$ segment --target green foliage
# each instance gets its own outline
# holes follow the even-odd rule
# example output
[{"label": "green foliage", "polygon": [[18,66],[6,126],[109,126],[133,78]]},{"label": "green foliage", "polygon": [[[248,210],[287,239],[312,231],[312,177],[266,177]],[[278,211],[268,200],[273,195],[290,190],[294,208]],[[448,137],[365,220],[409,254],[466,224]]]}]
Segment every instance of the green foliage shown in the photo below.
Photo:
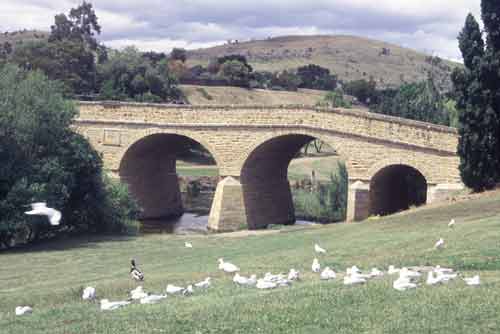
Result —
[{"label": "green foliage", "polygon": [[98,23],[98,19],[91,3],[83,1],[83,3],[76,8],[71,9],[68,17],[64,14],[59,14],[55,16],[55,23],[51,27],[51,33],[49,37],[49,42],[62,41],[69,40],[83,45],[87,48],[93,51],[97,51],[98,44],[94,36],[96,33],[100,35],[101,28]]},{"label": "green foliage", "polygon": [[455,100],[450,98],[449,98],[444,101],[443,106],[449,118],[449,126],[457,128],[459,127],[459,117],[460,113],[458,109],[457,108],[457,104]]},{"label": "green foliage", "polygon": [[300,77],[292,71],[285,70],[279,73],[275,73],[271,81],[271,89],[283,89],[289,91],[297,91],[297,90],[301,83]]},{"label": "green foliage", "polygon": [[[2,162],[0,168],[0,247],[10,246],[17,243],[30,242],[68,232],[87,231],[115,231],[121,224],[120,207],[113,207],[109,202],[110,198],[102,182],[102,160],[84,137],[72,131],[70,127],[72,120],[77,115],[77,108],[71,103],[63,98],[61,85],[48,79],[40,72],[26,72],[14,66],[6,65],[0,71],[0,158]],[[51,227],[44,216],[28,216],[24,214],[26,204],[42,201],[62,211],[63,219],[59,227]]]},{"label": "green foliage", "polygon": [[452,76],[459,113],[459,138],[458,153],[460,157],[460,171],[463,182],[469,187],[477,191],[493,188],[500,179],[500,44],[500,28],[498,24],[500,9],[498,2],[482,0],[482,15],[487,35],[486,48],[479,25],[471,14],[467,16],[464,27],[459,36],[459,44],[464,60],[465,69],[456,69]]},{"label": "green foliage", "polygon": [[297,74],[301,81],[300,88],[316,89],[321,90],[334,90],[337,85],[337,81],[336,76],[330,74],[330,70],[314,64],[308,64],[310,65],[299,67],[297,70]]},{"label": "green foliage", "polygon": [[12,56],[11,61],[28,70],[41,70],[52,80],[58,80],[64,83],[69,95],[76,94],[88,94],[94,90],[96,78],[94,54],[90,51],[85,49],[84,44],[70,40],[63,40],[51,42],[41,41],[28,42],[16,48]]},{"label": "green foliage", "polygon": [[220,65],[218,75],[223,78],[227,79],[230,85],[238,86],[243,87],[248,87],[250,78],[249,74],[250,74],[248,67],[245,63],[237,60],[227,60]]},{"label": "green foliage", "polygon": [[368,105],[376,102],[377,98],[376,82],[371,77],[369,81],[362,79],[349,82],[344,85],[344,91],[348,94],[353,96],[357,98],[360,102]]},{"label": "green foliage", "polygon": [[344,164],[338,163],[337,173],[330,175],[330,182],[324,183],[319,183],[314,186],[312,191],[301,189],[294,190],[293,199],[297,215],[305,219],[323,222],[333,222],[345,220],[347,204],[347,195],[348,179],[347,170]]},{"label": "green foliage", "polygon": [[323,100],[318,102],[317,106],[321,107],[340,108],[351,108],[352,106],[350,102],[345,100],[343,92],[341,89],[337,89],[334,91],[329,92],[324,96]]},{"label": "green foliage", "polygon": [[179,60],[184,63],[187,59],[187,52],[185,49],[179,48],[173,48],[173,49],[170,54],[170,59],[177,60]]},{"label": "green foliage", "polygon": [[449,116],[444,106],[444,97],[440,92],[435,84],[433,79],[430,78],[424,82],[405,84],[398,89],[389,89],[379,92],[376,103],[370,106],[370,111],[379,113],[437,124],[449,125]]},{"label": "green foliage", "polygon": [[481,0],[481,6],[482,20],[484,24],[485,31],[487,35],[487,46],[490,51],[499,52],[500,50],[500,3],[495,0]]},{"label": "green foliage", "polygon": [[42,70],[51,80],[59,80],[65,84],[67,91],[67,95],[87,95],[95,92],[96,78],[95,56],[99,56],[99,63],[106,59],[106,49],[98,44],[94,36],[95,33],[100,34],[100,27],[97,22],[97,18],[91,4],[83,2],[80,6],[71,10],[68,17],[64,14],[55,15],[55,24],[51,27],[51,32],[48,41],[33,41],[17,46],[9,60],[26,69]]},{"label": "green foliage", "polygon": [[98,66],[98,72],[99,80],[102,84],[99,94],[99,98],[103,100],[133,100],[143,102],[174,102],[182,100],[182,93],[177,86],[177,80],[170,73],[166,61],[161,61],[154,67],[135,47],[128,47],[121,51],[116,51],[109,55],[109,60]]}]

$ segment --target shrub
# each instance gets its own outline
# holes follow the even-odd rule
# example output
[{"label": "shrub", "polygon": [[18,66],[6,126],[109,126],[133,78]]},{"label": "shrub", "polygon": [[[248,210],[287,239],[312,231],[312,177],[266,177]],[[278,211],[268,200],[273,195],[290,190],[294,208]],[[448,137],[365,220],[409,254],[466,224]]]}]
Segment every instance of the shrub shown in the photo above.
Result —
[{"label": "shrub", "polygon": [[[77,112],[75,105],[63,98],[61,84],[49,80],[40,72],[27,72],[10,65],[0,69],[0,114],[0,204],[0,247],[8,247],[21,243],[27,243],[52,237],[64,233],[72,233],[84,231],[101,232],[117,231],[125,219],[122,210],[131,210],[124,213],[134,219],[135,207],[120,208],[112,205],[113,195],[103,181],[101,158],[82,135],[73,132],[70,125]],[[25,215],[26,205],[33,202],[47,202],[48,206],[58,209],[62,212],[63,217],[60,226],[51,226],[45,217]]]}]

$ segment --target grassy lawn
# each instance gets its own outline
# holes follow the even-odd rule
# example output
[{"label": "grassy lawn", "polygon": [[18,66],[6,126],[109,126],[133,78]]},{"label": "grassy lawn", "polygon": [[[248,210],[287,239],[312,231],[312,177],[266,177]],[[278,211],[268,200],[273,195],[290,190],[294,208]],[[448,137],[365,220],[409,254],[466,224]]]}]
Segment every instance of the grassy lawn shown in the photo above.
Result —
[{"label": "grassy lawn", "polygon": [[[499,333],[500,327],[500,194],[493,195],[441,207],[417,209],[413,212],[356,224],[339,224],[307,228],[286,227],[274,233],[235,237],[229,234],[202,236],[149,235],[136,237],[94,238],[79,238],[1,254],[0,291],[0,333],[359,333]],[[466,287],[460,279],[445,286],[430,287],[422,286],[413,291],[401,292],[392,289],[392,278],[388,277],[357,287],[344,287],[340,279],[324,282],[310,272],[314,242],[320,243],[329,253],[320,257],[321,264],[332,266],[338,273],[355,264],[366,270],[374,266],[386,269],[388,265],[435,265],[450,266],[467,275],[481,274],[482,286]],[[133,256],[146,274],[145,290],[158,293],[169,283],[180,285],[201,280],[208,275],[213,279],[212,287],[188,297],[171,297],[156,305],[132,305],[116,311],[101,312],[97,304],[80,301],[81,288],[88,285],[96,286],[98,298],[125,299],[134,285],[128,277],[129,261]],[[230,278],[217,270],[217,258],[222,257],[240,266],[243,274],[287,271],[292,266],[302,272],[303,280],[288,288],[265,291],[234,286]],[[33,315],[18,317],[14,315],[15,305],[34,305]],[[431,248],[438,237],[445,238],[446,247],[438,252]],[[452,216],[457,220],[455,229],[447,229],[447,223]],[[184,240],[192,241],[194,249],[183,248]]]},{"label": "grassy lawn", "polygon": [[[336,173],[337,169],[337,162],[340,159],[336,156],[328,156],[324,157],[314,157],[293,159],[288,170],[289,179],[294,180],[309,179],[311,175],[311,171],[315,170],[317,179],[326,181],[330,180],[331,173]],[[195,164],[178,160],[176,169],[179,176],[190,177],[213,176],[218,176],[218,168],[214,164],[213,166],[209,165]]]}]

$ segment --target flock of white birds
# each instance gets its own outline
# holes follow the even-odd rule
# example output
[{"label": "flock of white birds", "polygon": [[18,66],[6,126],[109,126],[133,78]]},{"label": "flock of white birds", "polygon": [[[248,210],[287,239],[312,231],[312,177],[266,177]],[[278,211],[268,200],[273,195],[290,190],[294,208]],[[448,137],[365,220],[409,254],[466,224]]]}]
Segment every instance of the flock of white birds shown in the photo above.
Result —
[{"label": "flock of white birds", "polygon": [[[439,266],[427,268],[397,268],[393,265],[389,265],[387,275],[400,275],[393,282],[393,288],[399,291],[404,291],[416,288],[424,283],[420,282],[424,271],[428,273],[424,284],[430,286],[448,283],[461,275],[450,268],[443,268]],[[121,301],[110,301],[106,299],[100,299],[100,310],[114,310],[130,304],[135,301],[141,304],[153,304],[166,299],[168,295],[179,295],[188,296],[193,294],[195,289],[208,289],[211,285],[211,278],[207,276],[205,280],[184,287],[168,284],[164,294],[153,294],[145,292],[141,284],[132,290],[128,299]],[[240,268],[220,257],[218,261],[218,269],[233,276],[232,280],[236,285],[252,287],[259,289],[272,289],[280,287],[287,287],[300,279],[300,272],[293,268],[287,273],[274,274],[267,272],[261,279],[254,274],[248,277],[240,275]],[[354,285],[365,284],[368,280],[384,277],[386,273],[374,267],[368,272],[364,273],[355,265],[346,269],[343,279],[343,285]],[[322,271],[319,259],[314,257],[311,267],[312,272],[319,274],[320,280],[328,281],[337,279],[337,273],[331,268],[327,266]],[[139,283],[144,280],[144,273],[136,267],[135,260],[131,259],[130,277]],[[87,286],[82,293],[82,300],[90,301],[96,299],[96,288]],[[35,203],[31,206],[36,213],[31,212],[26,214],[44,214],[50,219],[54,212],[40,213],[40,210],[46,210],[46,203]],[[33,313],[33,308],[29,306],[18,306],[15,310],[16,316]],[[463,281],[470,286],[480,286],[479,274],[469,278],[463,277]],[[315,243],[314,252],[320,256],[327,253],[326,249]],[[444,241],[441,237],[434,245],[435,250],[444,247]],[[448,223],[448,227],[453,228],[456,223],[453,219]],[[189,248],[194,248],[190,242],[185,242],[184,247]]]}]

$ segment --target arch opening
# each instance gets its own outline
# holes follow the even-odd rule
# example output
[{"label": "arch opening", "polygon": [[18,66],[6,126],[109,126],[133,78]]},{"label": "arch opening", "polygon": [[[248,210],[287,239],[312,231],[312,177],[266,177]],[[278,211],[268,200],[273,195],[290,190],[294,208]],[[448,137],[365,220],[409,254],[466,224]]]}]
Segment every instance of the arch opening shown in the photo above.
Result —
[{"label": "arch opening", "polygon": [[[331,171],[335,171],[337,163],[327,159],[332,156],[338,157],[335,151],[328,145],[322,142],[324,152],[318,152],[318,156],[313,156],[304,148],[315,141],[319,141],[316,137],[300,134],[289,134],[270,139],[259,145],[248,157],[243,165],[240,176],[248,225],[250,229],[262,228],[272,224],[283,224],[287,225],[296,223],[298,213],[300,219],[314,220],[314,216],[304,217],[301,208],[303,203],[296,200],[304,200],[304,206],[311,205],[304,197],[315,192],[315,196],[322,196],[315,202],[322,202],[317,205],[328,205],[333,198],[326,184],[330,181],[327,163],[336,164],[329,167]],[[347,174],[345,180],[345,206],[347,202]],[[298,192],[305,195],[298,199]],[[317,165],[323,168],[316,169]]]},{"label": "arch opening", "polygon": [[[202,144],[189,137],[176,134],[161,133],[150,135],[139,140],[130,146],[123,156],[119,168],[119,173],[121,180],[128,184],[131,193],[137,201],[142,210],[140,217],[142,221],[154,222],[154,224],[169,222],[183,215],[185,211],[190,209],[193,192],[193,186],[196,197],[200,194],[200,169],[197,164],[210,167],[208,177],[217,178],[218,172],[214,158]],[[206,204],[209,208],[213,196],[213,192]],[[186,193],[191,196],[187,198]]]},{"label": "arch opening", "polygon": [[398,164],[385,167],[378,171],[372,178],[370,182],[370,202],[371,204],[370,215],[387,215],[408,209],[413,206],[419,206],[425,204],[427,200],[427,182],[424,176],[416,169],[407,165]]}]

